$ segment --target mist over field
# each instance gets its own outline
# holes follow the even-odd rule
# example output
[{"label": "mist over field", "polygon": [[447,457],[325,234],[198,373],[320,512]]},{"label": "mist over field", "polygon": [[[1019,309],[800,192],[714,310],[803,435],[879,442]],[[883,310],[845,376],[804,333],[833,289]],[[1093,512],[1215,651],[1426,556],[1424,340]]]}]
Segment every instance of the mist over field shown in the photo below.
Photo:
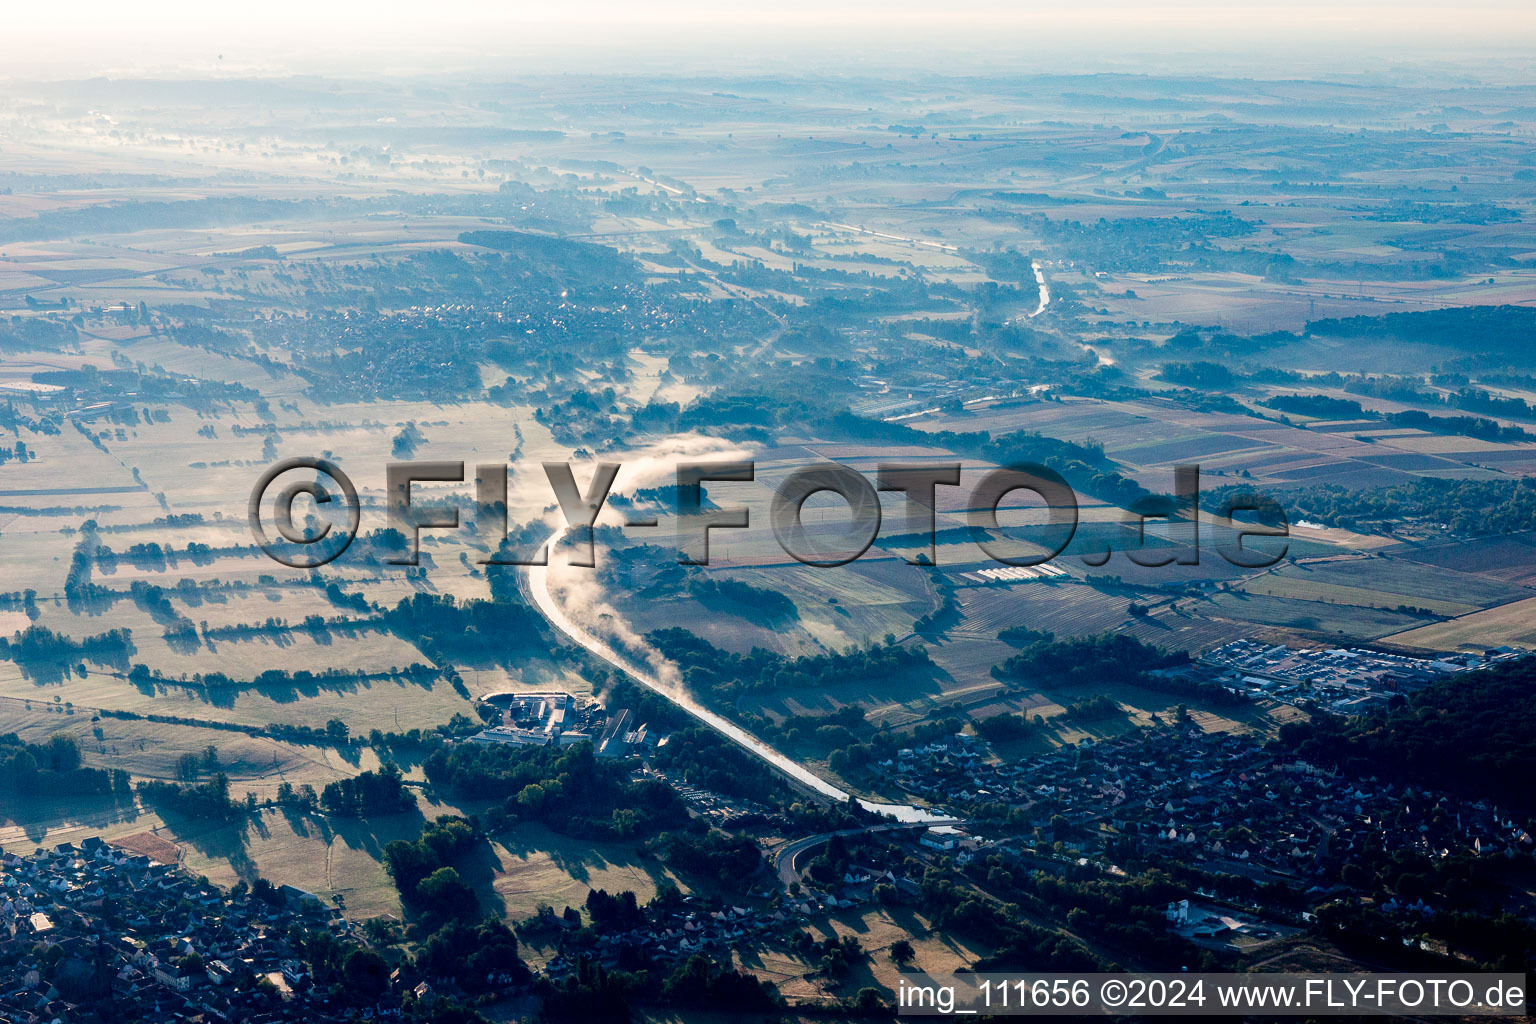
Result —
[{"label": "mist over field", "polygon": [[557,5],[456,0],[438,4],[334,2],[309,5],[283,0],[253,8],[223,8],[181,0],[152,0],[129,7],[92,0],[69,0],[60,5],[24,7],[12,12],[0,50],[7,77],[129,75],[415,74],[441,77],[546,73],[771,73],[812,70],[835,75],[875,72],[903,77],[996,70],[1094,74],[1109,71],[1225,74],[1266,77],[1431,71],[1449,80],[1470,70],[1485,80],[1528,72],[1536,17],[1520,0],[1484,0],[1450,7],[1425,0],[1290,4],[1245,0],[1147,4],[1102,0],[1067,6],[1038,1],[969,0],[940,6],[919,0],[856,0],[725,5],[678,0],[641,6],[606,0]]},{"label": "mist over field", "polygon": [[1536,16],[1527,4],[775,4],[290,4],[249,9],[81,3],[8,12],[0,70],[0,1018],[30,1021],[659,1021],[860,1019],[892,1013],[911,987],[975,973],[1524,975],[1536,947],[1531,719],[1536,667]]}]

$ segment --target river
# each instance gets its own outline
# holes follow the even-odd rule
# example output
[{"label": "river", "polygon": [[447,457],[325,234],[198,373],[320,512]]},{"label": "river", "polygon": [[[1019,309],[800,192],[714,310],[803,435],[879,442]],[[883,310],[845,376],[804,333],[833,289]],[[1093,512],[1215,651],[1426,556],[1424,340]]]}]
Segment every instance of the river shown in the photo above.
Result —
[{"label": "river", "polygon": [[1039,298],[1038,307],[1027,317],[1032,318],[1038,316],[1046,310],[1051,300],[1049,287],[1043,272],[1042,266],[1038,260],[1032,260],[1032,269],[1038,286]]}]

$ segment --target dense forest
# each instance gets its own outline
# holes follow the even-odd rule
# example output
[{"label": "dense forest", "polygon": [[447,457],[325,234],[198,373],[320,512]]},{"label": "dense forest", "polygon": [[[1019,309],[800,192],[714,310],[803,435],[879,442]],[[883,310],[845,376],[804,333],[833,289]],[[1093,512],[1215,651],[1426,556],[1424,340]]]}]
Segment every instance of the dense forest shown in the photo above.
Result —
[{"label": "dense forest", "polygon": [[580,837],[609,839],[652,833],[664,828],[681,826],[687,822],[687,811],[673,789],[653,780],[636,781],[630,778],[630,768],[621,761],[597,759],[588,741],[565,747],[462,743],[436,750],[427,759],[423,768],[432,785],[463,799],[502,801],[486,817],[492,829],[521,820],[540,821],[566,834]]},{"label": "dense forest", "polygon": [[[1495,441],[1527,441],[1536,436],[1520,427],[1499,424],[1496,420],[1475,416],[1439,416],[1417,409],[1380,413],[1367,410],[1358,401],[1317,394],[1292,394],[1275,396],[1262,403],[1277,410],[1331,420],[1380,419],[1395,426],[1417,429],[1432,433],[1453,434]],[[1453,403],[1487,404],[1495,401],[1487,393],[1468,390],[1452,398]],[[1426,396],[1411,388],[1409,394],[1401,397],[1411,401],[1424,401]],[[1439,401],[1438,396],[1428,396],[1428,400]]]},{"label": "dense forest", "polygon": [[1510,305],[1453,307],[1447,309],[1310,321],[1307,325],[1308,333],[1327,337],[1372,339],[1384,338],[1441,345],[1471,352],[1490,360],[1529,362],[1531,353],[1530,339],[1536,330],[1536,309]]},{"label": "dense forest", "polygon": [[1475,799],[1484,798],[1527,811],[1536,810],[1530,779],[1536,775],[1536,740],[1528,724],[1536,717],[1536,661],[1521,660],[1438,683],[1411,697],[1402,708],[1360,717],[1317,715],[1310,721],[1285,724],[1276,742],[1281,749],[1312,762],[1335,767],[1351,777],[1376,777],[1454,791]]},{"label": "dense forest", "polygon": [[339,779],[326,785],[320,795],[321,806],[329,813],[341,817],[367,817],[371,815],[397,813],[415,808],[414,796],[402,786],[402,774],[395,765],[386,763],[377,771],[365,771],[355,776]]},{"label": "dense forest", "polygon": [[456,866],[482,838],[472,820],[454,816],[442,816],[426,828],[417,841],[394,840],[386,844],[383,851],[383,865],[398,889],[403,904],[434,924],[473,920],[479,912],[478,896],[461,878]]},{"label": "dense forest", "polygon": [[712,729],[698,724],[672,733],[665,745],[657,749],[652,761],[656,766],[692,784],[726,795],[760,800],[783,786],[782,779],[766,763],[750,755]]},{"label": "dense forest", "polygon": [[1144,643],[1126,634],[1107,633],[1091,636],[1059,640],[1039,639],[1007,659],[993,671],[1000,677],[1051,681],[1052,685],[1138,681],[1150,670],[1183,666],[1190,660],[1186,651],[1166,651]]},{"label": "dense forest", "polygon": [[82,767],[79,747],[73,736],[63,732],[55,733],[46,744],[25,743],[15,732],[0,735],[0,790],[14,797],[33,796],[111,796],[123,798],[131,795],[129,775],[121,770]]},{"label": "dense forest", "polygon": [[1361,532],[1392,532],[1405,523],[1423,523],[1452,537],[1498,536],[1536,529],[1536,481],[1531,478],[1508,480],[1447,479],[1423,477],[1404,484],[1358,489],[1329,484],[1288,491],[1282,495],[1292,520],[1302,519]]}]

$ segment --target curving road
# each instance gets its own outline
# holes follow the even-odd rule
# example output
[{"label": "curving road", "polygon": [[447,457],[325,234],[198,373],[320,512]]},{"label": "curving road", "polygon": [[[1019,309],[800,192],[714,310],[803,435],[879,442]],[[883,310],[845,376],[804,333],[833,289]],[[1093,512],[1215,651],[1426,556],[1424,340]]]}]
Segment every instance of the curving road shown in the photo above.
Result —
[{"label": "curving road", "polygon": [[796,840],[782,847],[774,856],[774,867],[782,885],[787,889],[800,878],[800,869],[797,863],[801,854],[825,844],[835,836],[853,836],[941,824],[962,824],[961,819],[939,818],[929,822],[905,822],[834,831],[815,835]]},{"label": "curving road", "polygon": [[[550,594],[549,566],[529,566],[526,579],[530,596],[552,627],[573,642],[674,703],[684,711],[770,765],[794,782],[839,802],[846,802],[850,795],[802,765],[770,747],[736,724],[700,705],[678,687],[667,685],[651,671],[615,649],[597,635],[573,622]],[[954,820],[932,810],[909,805],[889,804],[859,799],[858,804],[867,810],[906,824],[944,823]],[[549,550],[553,555],[561,535],[557,533],[550,543]]]}]

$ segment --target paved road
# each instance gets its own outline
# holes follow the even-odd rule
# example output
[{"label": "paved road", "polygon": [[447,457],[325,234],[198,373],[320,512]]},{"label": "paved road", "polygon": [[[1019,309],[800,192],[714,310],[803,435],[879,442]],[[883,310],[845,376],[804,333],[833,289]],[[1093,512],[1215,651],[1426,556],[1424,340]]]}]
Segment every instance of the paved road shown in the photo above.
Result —
[{"label": "paved road", "polygon": [[901,829],[924,828],[934,825],[951,824],[962,824],[961,819],[940,818],[929,822],[882,824],[823,833],[793,841],[779,850],[774,859],[774,868],[781,882],[786,889],[793,883],[799,880],[799,869],[797,862],[801,854],[825,844],[834,836],[855,836]]},{"label": "paved road", "polygon": [[[806,767],[774,749],[735,723],[699,704],[678,684],[669,684],[658,677],[657,672],[620,652],[600,637],[571,620],[551,594],[549,577],[552,569],[565,568],[558,566],[530,566],[525,579],[531,598],[552,628],[641,684],[670,700],[681,709],[774,768],[797,784],[841,803],[848,802],[850,795]],[[931,824],[948,820],[930,809],[909,805],[879,803],[860,799],[859,803],[864,809],[891,819],[912,824]],[[550,541],[549,551],[557,550],[559,534]]]}]

